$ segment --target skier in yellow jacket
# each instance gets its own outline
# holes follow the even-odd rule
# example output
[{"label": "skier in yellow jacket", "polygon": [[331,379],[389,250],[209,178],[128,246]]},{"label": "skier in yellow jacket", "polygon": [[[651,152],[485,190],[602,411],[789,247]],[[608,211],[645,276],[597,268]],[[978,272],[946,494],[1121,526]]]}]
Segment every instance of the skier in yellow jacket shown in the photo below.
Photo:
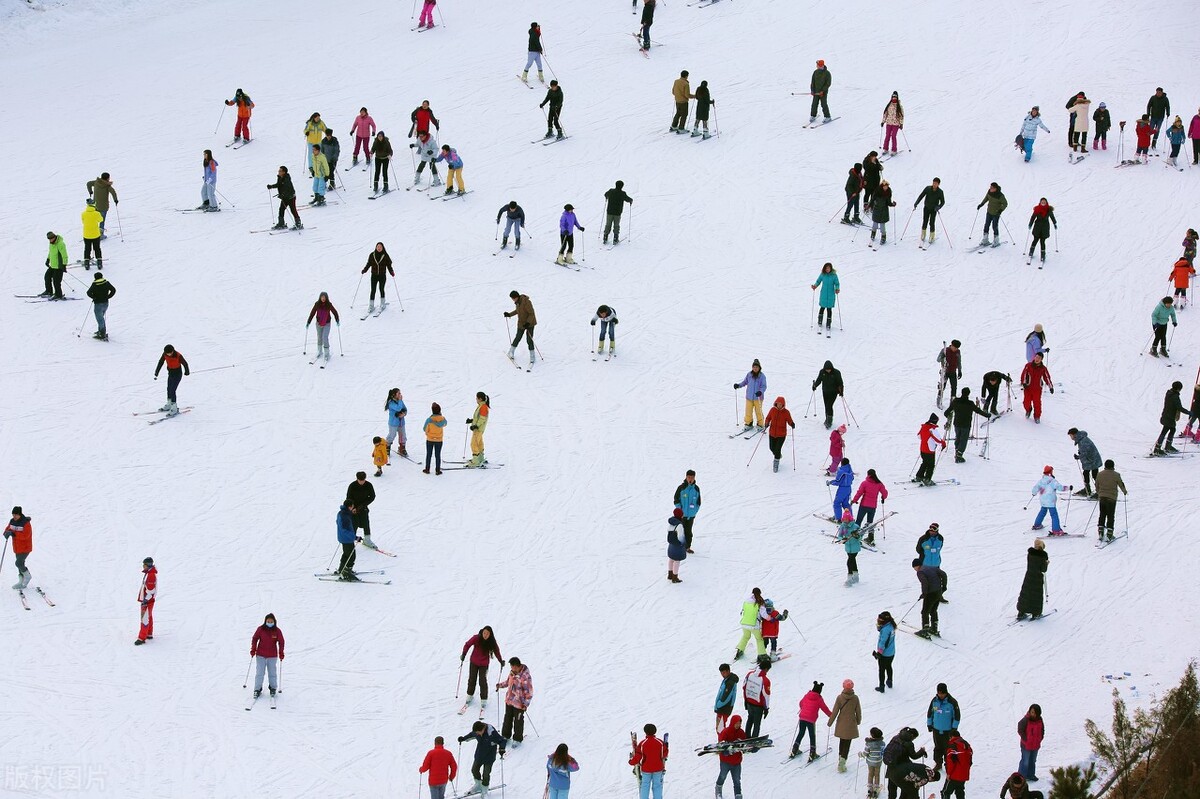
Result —
[{"label": "skier in yellow jacket", "polygon": [[489,409],[490,399],[483,391],[476,393],[477,407],[472,418],[466,420],[472,433],[470,446],[473,458],[465,465],[469,468],[484,467],[487,462],[484,452],[484,445],[483,436],[489,418],[490,408]]},{"label": "skier in yellow jacket", "polygon": [[93,250],[96,257],[97,268],[103,267],[100,243],[101,242],[103,217],[95,207],[94,199],[89,198],[85,208],[81,215],[84,243],[84,251],[83,264],[86,269],[91,270],[91,257]]}]

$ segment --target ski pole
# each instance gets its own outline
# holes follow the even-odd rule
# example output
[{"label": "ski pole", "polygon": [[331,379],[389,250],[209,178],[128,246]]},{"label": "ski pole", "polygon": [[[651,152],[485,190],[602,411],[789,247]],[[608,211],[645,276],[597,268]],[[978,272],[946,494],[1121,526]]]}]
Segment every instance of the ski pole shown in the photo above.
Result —
[{"label": "ski pole", "polygon": [[[460,660],[460,667],[458,671],[458,677],[456,686],[455,700],[459,697],[461,685],[461,680],[463,668],[464,660]],[[461,743],[460,746],[461,749]]]},{"label": "ski pole", "polygon": [[361,287],[362,277],[363,279],[363,273],[360,273],[360,279],[356,286],[356,290],[353,296],[351,306],[349,307],[353,308],[358,294]]},{"label": "ski pole", "polygon": [[337,328],[339,343],[339,352],[341,357],[344,357],[344,350],[342,344],[342,338],[340,332],[340,322],[338,322],[336,326]]},{"label": "ski pole", "polygon": [[841,398],[842,400],[844,409],[851,420],[855,425],[856,428],[861,429],[857,421],[849,407],[843,395]]},{"label": "ski pole", "polygon": [[305,329],[305,333],[303,354],[306,355],[307,353],[307,336],[310,326],[306,324]]},{"label": "ski pole", "polygon": [[764,434],[766,432],[765,430],[757,435],[758,441],[755,447],[752,452],[751,458],[747,462],[746,466],[748,468],[755,455],[760,444]]},{"label": "ski pole", "polygon": [[541,352],[539,347],[535,342],[535,350],[537,351],[538,355],[538,356],[541,360],[545,361],[544,357]]},{"label": "ski pole", "polygon": [[[469,430],[465,430],[464,434],[463,459],[466,460],[466,456],[468,445]],[[460,679],[461,677],[461,662],[460,664]],[[457,697],[457,689],[456,691],[456,699]]]},{"label": "ski pole", "polygon": [[440,5],[434,7],[437,9],[438,15],[442,22],[442,26],[445,27],[444,17],[441,11]]},{"label": "ski pole", "polygon": [[589,351],[594,350],[595,346],[595,328],[593,324],[589,326],[591,332],[590,337],[590,344]]},{"label": "ski pole", "polygon": [[808,643],[806,638],[798,626],[794,621],[789,614],[789,620],[793,625],[797,632],[805,643]]},{"label": "ski pole", "polygon": [[273,209],[274,202],[273,204],[274,197],[271,193],[271,189],[267,189],[268,195],[268,206],[269,216],[273,223],[275,219]]},{"label": "ski pole", "polygon": [[911,148],[907,140],[906,134],[904,132],[901,126],[900,132],[905,142],[907,152],[911,152]]},{"label": "ski pole", "polygon": [[815,398],[816,389],[814,388],[810,395],[810,399],[807,406],[804,418],[808,418],[809,414],[809,409],[811,409]]},{"label": "ski pole", "polygon": [[526,712],[523,714],[526,721],[528,721],[531,728],[535,736],[540,738],[540,734],[537,732],[536,727],[532,720],[532,717]]},{"label": "ski pole", "polygon": [[551,77],[556,80],[557,78],[556,74],[547,57],[543,51],[542,59],[545,63],[547,68],[551,73]]},{"label": "ski pole", "polygon": [[903,240],[903,239],[906,234],[907,230],[912,218],[915,214],[916,206],[914,206],[906,223],[905,227],[900,235],[899,240]]},{"label": "ski pole", "polygon": [[215,192],[227,203],[229,204],[231,208],[236,208],[236,205],[229,201],[227,197],[223,193],[216,189],[214,184],[213,188]]},{"label": "ski pole", "polygon": [[219,128],[223,120],[223,116],[227,108],[224,104],[223,105],[217,126],[214,129],[213,135],[215,135],[219,132]]},{"label": "ski pole", "polygon": [[735,425],[739,417],[738,406],[738,400],[737,389],[735,386],[733,395],[735,402]]},{"label": "ski pole", "polygon": [[1149,346],[1154,339],[1154,335],[1153,332],[1151,337],[1143,347],[1140,353],[1141,355],[1145,355]]},{"label": "ski pole", "polygon": [[114,202],[114,210],[116,214],[118,226],[118,236],[123,242],[123,229],[121,223],[119,208],[119,203]]},{"label": "ski pole", "polygon": [[[1128,504],[1127,493],[1123,500],[1124,505],[1125,527],[1125,533],[1127,537],[1129,534],[1128,509]],[[2,557],[0,557],[0,566],[2,566]]]},{"label": "ski pole", "polygon": [[832,215],[828,221],[828,223],[832,223],[832,222],[843,209],[847,207],[848,201],[840,205],[834,215]]},{"label": "ski pole", "polygon": [[905,613],[901,616],[900,620],[902,623],[909,613],[915,608],[917,604],[921,601],[922,597],[918,597]]},{"label": "ski pole", "polygon": [[250,671],[252,665],[254,661],[254,656],[251,654],[248,664],[243,686],[244,689],[248,687],[248,683]]},{"label": "ski pole", "polygon": [[337,556],[340,551],[340,545],[335,546],[335,553],[331,558],[327,567],[327,571],[332,571],[332,565]]},{"label": "ski pole", "polygon": [[1022,244],[1022,250],[1024,253],[1024,247],[1028,244],[1030,235],[1031,233],[1031,226],[1027,231],[1027,237],[1023,246]]},{"label": "ski pole", "polygon": [[417,0],[414,0],[413,5],[412,14],[411,12],[410,19],[415,18],[415,14],[416,10]]},{"label": "ski pole", "polygon": [[1012,244],[1015,246],[1015,238],[1011,234],[1011,232],[1006,222],[1001,218],[1000,221],[1004,226]]},{"label": "ski pole", "polygon": [[1059,253],[1058,244],[1058,231],[1056,223],[1054,226],[1055,246],[1055,253]]},{"label": "ski pole", "polygon": [[[506,341],[508,341],[511,337],[511,326],[508,318],[506,315],[505,320],[507,334]],[[513,346],[515,347],[515,343]]]},{"label": "ski pole", "polygon": [[842,321],[841,306],[840,302],[837,303],[837,308],[839,319],[839,331],[844,331],[844,329]]},{"label": "ski pole", "polygon": [[77,338],[80,338],[83,330],[87,323],[87,317],[90,312],[91,314],[91,309],[88,309],[85,313],[85,317],[77,334]]},{"label": "ski pole", "polygon": [[810,303],[810,330],[814,328],[815,320],[815,307],[816,291],[817,290],[813,289],[812,294],[812,300]]},{"label": "ski pole", "polygon": [[943,219],[943,233],[946,235],[947,241],[951,249],[954,249],[951,239],[949,235],[948,230]]},{"label": "ski pole", "polygon": [[282,674],[283,660],[281,656],[278,662],[277,685],[277,693],[282,693]]},{"label": "ski pole", "polygon": [[791,437],[793,462],[793,470],[796,471],[795,441],[795,436],[794,431]]},{"label": "ski pole", "polygon": [[968,239],[969,241],[973,239],[973,234],[974,228],[978,218],[980,208],[977,206],[977,211],[973,219],[969,237]]},{"label": "ski pole", "polygon": [[885,133],[883,124],[881,124],[880,129],[880,142],[877,149],[883,150],[883,145],[884,137]]},{"label": "ski pole", "polygon": [[581,255],[581,262],[586,262],[586,236],[580,237]]}]

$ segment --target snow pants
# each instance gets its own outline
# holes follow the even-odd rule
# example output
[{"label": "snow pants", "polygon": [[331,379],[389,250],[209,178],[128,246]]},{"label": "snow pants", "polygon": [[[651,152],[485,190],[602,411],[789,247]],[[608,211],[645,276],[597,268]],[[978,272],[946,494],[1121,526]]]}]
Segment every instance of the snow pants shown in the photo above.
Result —
[{"label": "snow pants", "polygon": [[672,129],[685,129],[688,117],[689,103],[685,101],[681,103],[677,102],[675,105],[676,110],[671,123]]},{"label": "snow pants", "polygon": [[852,194],[847,194],[846,208],[843,219],[849,221],[852,213],[857,220],[860,216],[860,193],[856,192]]},{"label": "snow pants", "polygon": [[433,12],[436,3],[426,0],[422,8],[418,27],[434,27]]},{"label": "snow pants", "polygon": [[992,415],[996,415],[998,411],[998,400],[1000,389],[1000,384],[999,382],[994,385],[987,383],[984,384],[981,394],[981,409]]},{"label": "snow pants", "polygon": [[153,612],[155,600],[152,599],[142,605],[140,621],[139,640],[144,641],[153,636]]},{"label": "snow pants", "polygon": [[547,131],[548,136],[552,129],[556,129],[558,134],[562,136],[563,130],[560,121],[561,106],[557,106],[551,105],[548,110],[547,121],[548,126]]},{"label": "snow pants", "polygon": [[970,438],[971,426],[964,427],[954,426],[955,440],[955,455],[961,457],[964,453]]},{"label": "snow pants", "polygon": [[685,543],[685,547],[688,552],[692,551],[694,516],[689,517],[685,515],[681,522],[684,529]]},{"label": "snow pants", "polygon": [[949,741],[950,731],[941,731],[934,729],[932,733],[934,744],[933,758],[936,770],[942,769],[946,751]]},{"label": "snow pants", "polygon": [[48,294],[52,294],[57,297],[63,297],[61,287],[64,271],[63,269],[47,268],[44,276],[45,292]]},{"label": "snow pants", "polygon": [[899,129],[897,125],[889,124],[885,126],[885,134],[883,142],[883,151],[886,152],[889,150],[889,142],[890,144],[890,151],[893,153],[897,152],[897,137]]},{"label": "snow pants", "polygon": [[943,786],[941,794],[942,799],[949,799],[954,796],[957,799],[965,799],[965,782],[953,780],[948,778]]},{"label": "snow pants", "polygon": [[663,783],[663,771],[648,773],[643,773],[640,785],[639,799],[649,799],[653,791],[653,799],[662,799],[663,793],[662,785]]},{"label": "snow pants", "polygon": [[523,741],[524,721],[525,710],[511,705],[506,704],[502,727],[501,735],[505,738],[518,742]]},{"label": "snow pants", "polygon": [[857,564],[857,553],[847,553],[847,569],[849,576],[858,573]]},{"label": "snow pants", "polygon": [[1034,142],[1034,138],[1024,138],[1024,161],[1029,162],[1032,158]]},{"label": "snow pants", "polygon": [[877,663],[880,688],[889,687],[892,685],[893,677],[893,665],[894,656],[887,656],[879,655],[877,659]]},{"label": "snow pants", "polygon": [[94,303],[93,309],[94,315],[98,325],[98,333],[101,335],[106,335],[106,330],[105,317],[108,307],[108,302]]},{"label": "snow pants", "polygon": [[780,460],[782,457],[782,448],[786,440],[786,436],[781,436],[777,437],[773,436],[768,436],[768,440],[769,446],[775,460]]},{"label": "snow pants", "polygon": [[915,480],[932,480],[935,467],[935,453],[920,453],[921,464],[915,476]]},{"label": "snow pants", "polygon": [[747,702],[746,704],[747,722],[745,728],[747,738],[759,736],[765,707]]},{"label": "snow pants", "polygon": [[1173,441],[1176,431],[1176,422],[1173,421],[1168,424],[1164,424],[1155,444],[1156,449],[1165,446],[1169,447],[1173,445]]},{"label": "snow pants", "polygon": [[318,353],[322,347],[328,352],[329,347],[329,336],[331,325],[327,324],[323,325],[318,324],[317,331],[317,341]]},{"label": "snow pants", "polygon": [[851,511],[850,498],[850,493],[848,488],[844,491],[840,489],[833,499],[833,515],[834,519],[840,522],[842,518],[842,514],[847,511]]},{"label": "snow pants", "polygon": [[1035,390],[1032,386],[1027,386],[1024,390],[1023,406],[1028,417],[1031,411],[1034,419],[1040,419],[1041,413],[1041,403],[1042,393],[1039,387]]},{"label": "snow pants", "polygon": [[202,183],[202,201],[207,203],[211,207],[218,207],[215,185],[207,182]]},{"label": "snow pants", "polygon": [[343,572],[354,567],[356,559],[356,551],[354,542],[342,544],[343,552],[339,563],[338,572]]},{"label": "snow pants", "polygon": [[370,154],[370,138],[367,136],[356,136],[353,158],[357,160],[361,147],[361,150],[365,157],[367,163],[369,164],[371,159]]},{"label": "snow pants", "polygon": [[826,425],[827,427],[832,423],[834,412],[833,408],[838,396],[836,393],[827,393],[823,391],[823,399]]},{"label": "snow pants", "polygon": [[390,163],[390,158],[378,157],[375,162],[375,166],[373,182],[373,189],[378,191],[381,172],[382,172],[383,186],[385,190],[388,189],[388,174]]},{"label": "snow pants", "polygon": [[386,298],[386,292],[385,290],[387,277],[386,270],[380,270],[379,274],[372,274],[371,278],[370,293],[370,301],[373,302],[375,298],[377,289],[381,300]]},{"label": "snow pants", "polygon": [[[856,524],[861,528],[864,524],[873,524],[877,508],[860,505],[856,520]],[[873,532],[868,530],[868,537],[873,536]]]},{"label": "snow pants", "polygon": [[1052,524],[1052,531],[1056,532],[1061,530],[1061,526],[1057,508],[1053,506],[1042,506],[1035,518],[1034,527],[1041,526],[1047,514],[1050,516]]},{"label": "snow pants", "polygon": [[465,193],[465,185],[462,176],[462,167],[454,168],[448,167],[447,171],[446,184],[447,190],[451,189],[456,182],[458,187],[458,192]]},{"label": "snow pants", "polygon": [[445,799],[446,783],[441,785],[430,785],[429,788],[430,799]]},{"label": "snow pants", "polygon": [[523,336],[526,339],[530,352],[534,352],[535,346],[533,337],[535,326],[530,325],[523,327],[518,327],[516,335],[511,345],[514,348],[518,346]]},{"label": "snow pants", "polygon": [[1105,530],[1112,531],[1114,528],[1115,511],[1117,502],[1116,499],[1098,498],[1099,510],[1098,530],[1103,534]]},{"label": "snow pants", "polygon": [[824,322],[827,330],[831,328],[833,312],[833,307],[826,307],[822,305],[819,307],[817,317],[817,328],[819,329]]},{"label": "snow pants", "polygon": [[176,391],[182,379],[183,374],[182,369],[178,369],[168,368],[167,389],[167,397],[170,402],[177,402]]},{"label": "snow pants", "polygon": [[102,261],[103,257],[101,250],[100,238],[89,239],[85,237],[84,242],[84,254],[83,259],[85,263],[89,262],[93,252],[98,262]]},{"label": "snow pants", "polygon": [[766,650],[760,628],[756,626],[752,627],[743,626],[743,631],[736,649],[739,651],[744,652],[749,641],[752,637],[756,640],[757,652],[760,655],[765,654]]},{"label": "snow pants", "polygon": [[389,424],[389,431],[386,440],[387,445],[390,448],[394,440],[399,439],[398,446],[400,450],[406,449],[406,434],[404,422],[404,418],[402,417],[399,425],[393,426]]},{"label": "snow pants", "polygon": [[757,424],[760,427],[764,426],[764,416],[762,410],[762,398],[754,399],[747,398],[745,404],[745,411],[744,424],[749,427],[756,418]]},{"label": "snow pants", "polygon": [[827,101],[827,93],[816,94],[814,93],[812,97],[810,112],[810,117],[816,117],[819,104],[825,119],[830,119],[831,116]]},{"label": "snow pants", "polygon": [[278,212],[278,224],[284,224],[284,214],[285,210],[290,210],[292,216],[296,224],[300,224],[300,220],[296,205],[295,197],[287,200],[280,198]]},{"label": "snow pants", "polygon": [[983,229],[983,234],[986,238],[990,227],[996,239],[999,240],[1000,236],[998,227],[1000,216],[999,214],[993,215],[989,213],[985,213],[985,223]]},{"label": "snow pants", "polygon": [[560,232],[560,246],[559,255],[562,256],[563,254],[568,252],[573,253],[574,247],[574,238],[573,234]]},{"label": "snow pants", "polygon": [[515,240],[519,244],[521,235],[521,224],[519,218],[510,217],[506,217],[505,225],[502,238],[506,243],[511,231],[515,231]]},{"label": "snow pants", "polygon": [[470,697],[474,696],[476,684],[478,684],[480,693],[480,699],[486,701],[489,695],[488,678],[487,680],[488,668],[488,664],[480,666],[472,662],[469,665],[467,691],[467,696]]},{"label": "snow pants", "polygon": [[741,771],[741,764],[732,764],[721,762],[720,767],[719,775],[716,782],[716,787],[719,793],[724,784],[727,776],[732,777],[732,783],[735,796],[741,796],[742,792],[740,779]]},{"label": "snow pants", "polygon": [[484,449],[483,430],[477,429],[471,432],[470,449],[473,455],[483,455]]},{"label": "snow pants", "polygon": [[314,195],[319,198],[323,198],[326,192],[327,177],[314,177],[312,186]]},{"label": "snow pants", "polygon": [[256,656],[256,664],[255,691],[261,691],[263,683],[264,673],[268,678],[268,686],[272,691],[276,689],[277,685],[277,671],[278,657],[270,657]]},{"label": "snow pants", "polygon": [[931,628],[936,629],[938,625],[938,611],[940,603],[940,594],[936,593],[923,595],[921,611],[922,627],[927,629]]},{"label": "snow pants", "polygon": [[238,117],[235,126],[234,132],[235,138],[240,137],[248,141],[250,140],[250,134],[249,117]]},{"label": "snow pants", "polygon": [[800,720],[798,732],[792,748],[796,752],[800,751],[804,737],[808,733],[810,744],[810,753],[816,753],[816,745],[815,722]]},{"label": "snow pants", "polygon": [[1153,340],[1152,347],[1161,346],[1165,351],[1167,347],[1167,326],[1164,322],[1163,324],[1152,324],[1153,334]]},{"label": "snow pants", "polygon": [[606,242],[611,231],[613,234],[615,244],[620,238],[620,225],[621,213],[616,214],[608,213],[606,217],[603,239]]},{"label": "snow pants", "polygon": [[936,217],[938,210],[936,207],[929,207],[927,206],[922,209],[923,213],[922,218],[922,232],[928,228],[931,232],[935,232],[936,226]]},{"label": "snow pants", "polygon": [[524,71],[527,73],[532,65],[536,64],[539,75],[543,72],[542,59],[542,53],[535,51],[529,51]]}]

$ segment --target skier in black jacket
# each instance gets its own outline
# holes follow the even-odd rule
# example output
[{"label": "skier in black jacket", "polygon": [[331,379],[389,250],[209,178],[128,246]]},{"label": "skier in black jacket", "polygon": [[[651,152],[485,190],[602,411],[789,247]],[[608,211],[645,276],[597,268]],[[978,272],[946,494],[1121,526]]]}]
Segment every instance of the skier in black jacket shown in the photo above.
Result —
[{"label": "skier in black jacket", "polygon": [[287,166],[279,166],[276,183],[266,185],[268,189],[276,189],[280,201],[278,211],[278,222],[272,229],[284,229],[286,226],[284,222],[284,211],[289,209],[294,220],[293,228],[298,230],[303,228],[296,206],[296,193]]},{"label": "skier in black jacket", "polygon": [[1170,103],[1161,86],[1157,87],[1155,93],[1147,102],[1146,113],[1150,115],[1150,120],[1153,130],[1152,146],[1157,148],[1158,138],[1163,121],[1170,113]]},{"label": "skier in black jacket", "polygon": [[562,90],[557,80],[551,80],[544,100],[539,105],[539,109],[549,104],[549,111],[547,117],[547,131],[544,138],[551,139],[553,127],[557,129],[557,139],[563,139],[564,135],[560,120],[564,97]]},{"label": "skier in black jacket", "polygon": [[644,0],[644,3],[641,17],[642,51],[649,50],[651,44],[650,31],[653,21],[656,4],[656,0]]},{"label": "skier in black jacket", "polygon": [[862,163],[864,182],[863,207],[867,210],[871,209],[874,196],[880,186],[883,167],[879,160],[879,155],[877,151],[870,151]]},{"label": "skier in black jacket", "polygon": [[812,384],[812,391],[816,391],[819,384],[822,388],[825,413],[824,427],[830,430],[833,420],[833,406],[839,396],[843,396],[844,390],[843,380],[840,371],[834,368],[831,361],[827,360]]},{"label": "skier in black jacket", "polygon": [[1157,439],[1152,455],[1160,455],[1179,452],[1173,445],[1173,439],[1175,435],[1178,418],[1185,410],[1181,400],[1181,391],[1184,385],[1179,381],[1175,381],[1165,395],[1163,409],[1159,419],[1163,427]]},{"label": "skier in black jacket", "polygon": [[353,522],[355,530],[361,528],[363,532],[363,544],[371,548],[378,549],[376,545],[372,542],[369,517],[369,505],[375,500],[376,496],[373,484],[367,480],[366,472],[360,471],[356,473],[356,479],[348,485],[344,504],[354,507]]},{"label": "skier in black jacket", "polygon": [[491,771],[496,759],[498,749],[500,759],[504,757],[508,741],[499,734],[494,727],[482,721],[477,721],[473,724],[471,732],[457,739],[460,744],[475,739],[477,747],[474,755],[471,773],[475,779],[474,792],[482,795],[490,784]]},{"label": "skier in black jacket", "polygon": [[607,245],[610,231],[613,235],[613,245],[618,244],[620,240],[620,221],[624,208],[625,203],[632,205],[633,200],[623,189],[624,185],[623,181],[617,180],[613,189],[606,190],[604,197],[606,204],[606,220],[603,235],[602,243]]},{"label": "skier in black jacket", "polygon": [[921,231],[921,242],[926,241],[926,229],[928,228],[928,240],[932,245],[936,234],[935,224],[937,212],[945,205],[944,193],[940,188],[940,178],[935,177],[929,186],[924,188],[914,204],[914,211],[923,199],[924,203]]},{"label": "skier in black jacket", "polygon": [[998,400],[1001,380],[1010,386],[1012,381],[1010,375],[997,371],[988,371],[983,377],[983,382],[981,390],[982,408],[987,414],[994,416],[998,414]]},{"label": "skier in black jacket", "polygon": [[960,396],[953,399],[946,412],[946,430],[953,422],[955,434],[955,463],[965,462],[964,454],[970,435],[974,414],[989,418],[989,414],[979,408],[977,404],[970,399],[969,395],[970,389],[964,387],[961,391]]},{"label": "skier in black jacket", "polygon": [[515,249],[519,251],[521,240],[521,231],[525,223],[525,213],[515,200],[510,202],[499,210],[496,219],[497,226],[503,215],[506,219],[501,246],[501,250],[507,247],[510,232],[515,231]]},{"label": "skier in black jacket", "polygon": [[540,41],[541,29],[537,22],[532,22],[528,34],[528,53],[527,62],[520,79],[527,83],[529,68],[536,63],[538,72],[538,79],[544,83],[542,60],[544,52]]},{"label": "skier in black jacket", "polygon": [[105,317],[109,301],[116,293],[115,287],[105,279],[101,272],[96,272],[91,286],[87,289],[86,294],[94,303],[94,315],[98,324],[98,330],[93,337],[99,340],[107,340]]},{"label": "skier in black jacket", "polygon": [[[860,195],[864,190],[863,163],[855,163],[849,172],[844,189],[846,197],[845,212],[841,221],[845,224],[861,224],[860,211]],[[851,212],[853,212],[853,217],[851,220]]]}]

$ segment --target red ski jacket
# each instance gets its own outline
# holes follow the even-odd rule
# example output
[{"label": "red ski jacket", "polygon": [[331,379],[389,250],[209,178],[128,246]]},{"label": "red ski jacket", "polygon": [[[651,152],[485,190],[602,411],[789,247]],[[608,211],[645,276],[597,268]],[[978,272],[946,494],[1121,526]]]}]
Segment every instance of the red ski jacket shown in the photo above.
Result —
[{"label": "red ski jacket", "polygon": [[665,761],[669,755],[668,746],[661,740],[651,735],[639,742],[629,761],[629,765],[640,765],[643,773],[653,773],[665,771]]}]

